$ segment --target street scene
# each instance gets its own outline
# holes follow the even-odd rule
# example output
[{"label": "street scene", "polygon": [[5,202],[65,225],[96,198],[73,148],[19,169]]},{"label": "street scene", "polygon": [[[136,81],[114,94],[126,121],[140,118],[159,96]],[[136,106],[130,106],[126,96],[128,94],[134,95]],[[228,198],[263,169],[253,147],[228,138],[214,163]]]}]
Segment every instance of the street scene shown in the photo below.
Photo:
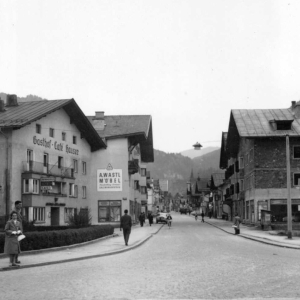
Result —
[{"label": "street scene", "polygon": [[0,300],[158,299],[231,299],[235,300],[286,299],[300,299],[299,275],[300,269],[300,93],[299,87],[300,55],[300,1],[294,0],[88,0],[0,1],[0,278]]},{"label": "street scene", "polygon": [[[118,237],[113,237],[104,241],[99,241],[83,248],[79,247],[63,250],[71,256],[73,252],[80,251],[82,256],[93,256],[97,253],[107,252],[107,256],[103,256],[76,260],[72,262],[58,261],[68,258],[60,252],[50,252],[28,256],[24,255],[23,261],[32,264],[32,267],[1,273],[2,280],[1,295],[5,295],[5,299],[40,299],[42,294],[44,299],[180,299],[300,299],[300,289],[298,284],[300,239],[291,248],[274,246],[273,242],[284,245],[284,240],[273,241],[269,240],[267,244],[255,240],[256,235],[245,228],[248,238],[233,234],[233,228],[226,227],[221,220],[208,220],[204,223],[197,221],[191,216],[174,213],[171,230],[164,224],[154,224],[151,228],[148,224],[133,229],[129,241],[129,247],[133,247],[148,237],[152,236],[139,246],[129,251],[123,243],[118,247]],[[47,265],[34,266],[35,263],[41,263],[43,259],[38,256],[45,256],[43,263],[56,259],[59,263]],[[127,251],[112,255],[108,253],[117,249]],[[23,288],[15,288],[15,281]],[[139,235],[139,240],[135,239]]]}]

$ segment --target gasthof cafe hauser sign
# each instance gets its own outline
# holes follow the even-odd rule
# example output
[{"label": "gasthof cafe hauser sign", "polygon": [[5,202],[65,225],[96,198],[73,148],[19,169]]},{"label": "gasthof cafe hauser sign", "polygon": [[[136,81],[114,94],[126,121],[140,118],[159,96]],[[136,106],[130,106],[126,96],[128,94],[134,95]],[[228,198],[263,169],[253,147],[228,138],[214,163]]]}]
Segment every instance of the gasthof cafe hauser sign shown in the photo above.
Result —
[{"label": "gasthof cafe hauser sign", "polygon": [[65,148],[65,152],[69,154],[79,155],[79,150],[75,148],[72,148],[67,145],[65,145],[62,143],[58,143],[57,141],[47,140],[45,138],[39,139],[35,136],[33,138],[33,144],[47,148],[53,148],[58,151],[64,151]]},{"label": "gasthof cafe hauser sign", "polygon": [[98,169],[97,172],[97,191],[122,191],[122,169],[113,169],[113,168],[110,163],[106,169]]}]

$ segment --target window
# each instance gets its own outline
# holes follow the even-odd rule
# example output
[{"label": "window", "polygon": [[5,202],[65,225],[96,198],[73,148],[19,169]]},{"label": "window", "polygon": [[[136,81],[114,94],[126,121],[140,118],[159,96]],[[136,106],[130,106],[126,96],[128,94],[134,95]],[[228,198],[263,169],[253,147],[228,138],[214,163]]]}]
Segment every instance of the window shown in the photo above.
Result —
[{"label": "window", "polygon": [[98,222],[119,222],[121,217],[121,201],[113,200],[115,201],[98,201]]},{"label": "window", "polygon": [[244,182],[243,178],[240,182],[240,190],[243,191],[244,189]]},{"label": "window", "polygon": [[300,173],[295,173],[293,174],[294,186],[300,186]]},{"label": "window", "polygon": [[33,161],[33,151],[29,149],[27,149],[27,161],[28,163]]},{"label": "window", "polygon": [[140,181],[136,180],[134,182],[134,190],[138,190],[139,188],[139,182]]},{"label": "window", "polygon": [[291,124],[293,124],[289,121],[278,121],[276,122],[277,126],[277,130],[291,130]]},{"label": "window", "polygon": [[69,183],[69,196],[74,197],[74,190],[75,184],[73,183]]},{"label": "window", "polygon": [[48,159],[48,154],[46,153],[44,153],[43,157],[43,161],[44,167],[47,167],[49,162]]},{"label": "window", "polygon": [[73,136],[73,144],[77,144],[77,137],[75,136]]},{"label": "window", "polygon": [[77,199],[78,195],[78,185],[75,185],[74,188],[74,197],[76,197]]},{"label": "window", "polygon": [[37,179],[23,179],[23,193],[26,194],[26,193],[39,194],[39,180]]},{"label": "window", "polygon": [[86,162],[82,162],[82,174],[86,174]]},{"label": "window", "polygon": [[41,125],[40,124],[36,124],[36,133],[41,134]]},{"label": "window", "polygon": [[146,194],[147,192],[147,190],[145,186],[141,186],[140,189],[141,194]]},{"label": "window", "polygon": [[69,217],[74,215],[74,210],[75,212],[74,208],[65,208],[64,211],[64,220],[67,224],[69,221]]},{"label": "window", "polygon": [[62,168],[63,166],[63,157],[59,156],[58,159],[58,168]]},{"label": "window", "polygon": [[82,186],[82,198],[86,199],[86,186]]},{"label": "window", "polygon": [[239,167],[240,169],[244,168],[244,158],[242,157],[239,158],[240,162]]},{"label": "window", "polygon": [[54,137],[54,129],[53,128],[49,128],[49,135],[50,137]]},{"label": "window", "polygon": [[33,220],[38,221],[36,222],[41,222],[45,221],[45,208],[43,207],[33,207]]},{"label": "window", "polygon": [[293,149],[294,154],[294,158],[299,159],[300,157],[300,146],[294,146]]},{"label": "window", "polygon": [[78,161],[74,159],[73,162],[73,168],[75,173],[79,172],[78,171]]},{"label": "window", "polygon": [[66,133],[64,132],[62,132],[62,140],[65,141],[66,141]]},{"label": "window", "polygon": [[146,168],[141,168],[141,176],[146,176]]}]

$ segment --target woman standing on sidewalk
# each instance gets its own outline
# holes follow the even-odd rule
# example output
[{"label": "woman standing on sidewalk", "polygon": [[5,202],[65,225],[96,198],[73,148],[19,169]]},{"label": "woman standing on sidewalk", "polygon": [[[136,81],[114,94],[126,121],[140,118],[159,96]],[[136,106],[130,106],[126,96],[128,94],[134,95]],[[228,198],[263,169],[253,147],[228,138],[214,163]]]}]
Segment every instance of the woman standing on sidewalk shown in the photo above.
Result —
[{"label": "woman standing on sidewalk", "polygon": [[17,219],[18,216],[16,211],[12,211],[10,215],[11,219],[6,223],[5,230],[5,238],[4,253],[9,254],[10,258],[10,266],[19,266],[20,261],[17,261],[18,254],[21,252],[20,249],[19,241],[18,240],[18,236],[22,234],[21,229],[21,224]]},{"label": "woman standing on sidewalk", "polygon": [[240,221],[241,223],[240,218],[238,215],[238,213],[236,213],[235,216],[234,220],[234,224],[233,226],[235,230],[235,234],[240,234]]}]

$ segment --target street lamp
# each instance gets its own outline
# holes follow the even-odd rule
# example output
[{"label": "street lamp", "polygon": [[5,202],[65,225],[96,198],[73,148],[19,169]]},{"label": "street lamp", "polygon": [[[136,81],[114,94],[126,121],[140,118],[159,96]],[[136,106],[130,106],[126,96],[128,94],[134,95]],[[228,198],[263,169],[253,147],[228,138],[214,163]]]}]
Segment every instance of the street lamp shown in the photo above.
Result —
[{"label": "street lamp", "polygon": [[289,140],[289,136],[290,135],[286,134],[286,152],[287,176],[287,233],[288,239],[292,239],[292,218],[291,192],[290,193],[291,187],[290,168],[290,151]]}]

